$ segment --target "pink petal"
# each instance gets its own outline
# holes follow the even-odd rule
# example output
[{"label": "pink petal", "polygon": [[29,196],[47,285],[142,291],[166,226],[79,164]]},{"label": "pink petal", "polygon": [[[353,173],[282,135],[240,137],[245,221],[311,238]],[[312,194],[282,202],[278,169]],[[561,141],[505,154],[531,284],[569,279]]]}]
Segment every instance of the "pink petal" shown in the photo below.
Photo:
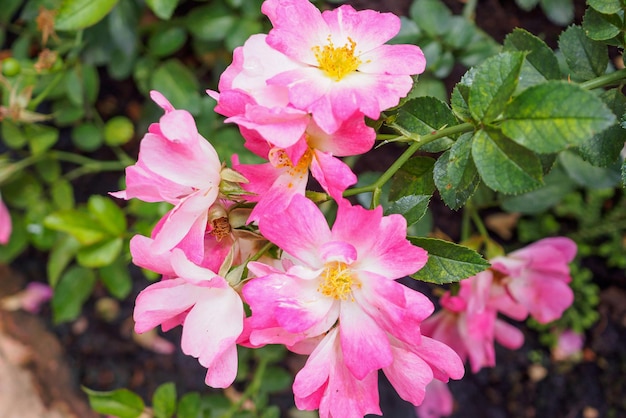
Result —
[{"label": "pink petal", "polygon": [[355,113],[349,118],[345,120],[338,129],[332,134],[328,134],[312,121],[307,128],[308,141],[311,147],[322,152],[328,153],[336,157],[358,155],[362,154],[370,150],[374,146],[376,133],[375,130],[365,124],[364,117],[361,113]]},{"label": "pink petal", "polygon": [[433,373],[429,365],[417,355],[400,347],[392,346],[393,359],[393,363],[383,369],[385,375],[396,391],[401,398],[415,405],[419,405],[424,398],[426,385],[433,379]]},{"label": "pink petal", "polygon": [[375,74],[384,74],[407,75],[421,74],[425,69],[426,61],[423,53],[421,49],[414,45],[381,45],[375,49],[371,50],[360,56],[360,58],[363,62],[358,69],[361,72]]},{"label": "pink petal", "polygon": [[183,279],[169,279],[150,285],[139,294],[136,300],[133,317],[135,321],[135,331],[140,334],[153,328],[167,320],[172,318],[191,308],[196,302],[198,298],[198,294],[197,287],[187,284]]},{"label": "pink petal", "polygon": [[12,223],[10,213],[0,196],[0,244],[8,244],[12,230]]},{"label": "pink petal", "polygon": [[343,5],[335,9],[323,12],[322,17],[329,27],[333,35],[333,42],[338,46],[342,46],[349,36],[357,44],[355,52],[359,55],[379,46],[383,44],[395,36],[400,30],[400,19],[392,13],[382,13],[372,10],[365,10],[357,11],[352,7],[348,5]]},{"label": "pink petal", "polygon": [[465,373],[465,369],[462,361],[458,354],[448,346],[446,344],[424,336],[422,342],[419,346],[411,347],[413,352],[419,355],[423,360],[427,362],[432,369],[434,378],[442,381],[446,381],[450,378],[455,379],[461,379]]},{"label": "pink petal", "polygon": [[350,186],[357,183],[357,178],[351,170],[349,166],[344,163],[340,160],[327,153],[316,150],[310,168],[312,175],[329,194],[332,197],[336,200],[340,200],[344,191]]},{"label": "pink petal", "polygon": [[503,321],[498,319],[495,323],[494,336],[495,340],[502,345],[507,348],[512,350],[519,349],[523,345],[524,341],[524,334],[516,327]]},{"label": "pink petal", "polygon": [[[324,243],[330,240],[330,231],[326,220],[317,206],[302,195],[294,195],[287,209],[281,213],[266,216],[260,224],[261,233],[269,240],[288,253],[311,267],[318,267],[322,265],[317,249]],[[289,235],[284,233],[290,231]]]},{"label": "pink petal", "polygon": [[156,272],[165,276],[174,277],[175,273],[171,264],[171,252],[155,253],[151,248],[153,241],[151,238],[139,235],[135,235],[130,241],[130,250],[134,264],[140,267]]},{"label": "pink petal", "polygon": [[451,415],[453,411],[454,401],[447,384],[438,380],[432,380],[428,386],[427,385],[425,397],[422,404],[416,408],[419,418],[439,418],[443,416]]},{"label": "pink petal", "polygon": [[340,316],[341,346],[346,366],[357,379],[362,380],[371,372],[390,365],[393,359],[387,335],[370,316],[365,313],[356,303],[344,302],[341,306]]}]

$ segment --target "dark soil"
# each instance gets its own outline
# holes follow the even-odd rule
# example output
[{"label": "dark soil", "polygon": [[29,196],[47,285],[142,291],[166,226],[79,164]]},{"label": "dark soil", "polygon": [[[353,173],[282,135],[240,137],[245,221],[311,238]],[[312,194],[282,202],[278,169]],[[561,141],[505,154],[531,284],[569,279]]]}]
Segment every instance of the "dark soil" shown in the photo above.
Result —
[{"label": "dark soil", "polygon": [[[449,384],[457,403],[453,418],[475,418],[538,417],[563,418],[626,417],[626,278],[623,273],[598,266],[594,271],[602,285],[599,322],[588,332],[582,361],[575,363],[557,363],[550,361],[549,352],[539,343],[537,334],[520,323],[527,340],[520,350],[513,351],[497,348],[497,367],[473,374],[469,372],[463,380]],[[133,301],[137,293],[149,284],[136,270],[134,294],[119,306],[119,314],[107,322],[97,311],[97,301],[107,296],[105,289],[98,289],[86,306],[82,317],[76,323],[59,326],[49,325],[64,348],[74,383],[98,390],[109,390],[125,387],[138,392],[147,400],[160,383],[175,381],[179,394],[194,390],[205,393],[211,390],[204,385],[204,369],[193,359],[182,354],[179,347],[173,355],[157,354],[140,347],[131,338]],[[499,42],[515,27],[523,27],[535,34],[542,35],[548,44],[555,48],[557,36],[563,29],[549,22],[540,10],[525,12],[517,8],[513,0],[484,0],[479,2],[476,15],[477,23]],[[396,418],[415,417],[414,408],[398,398],[387,382],[381,377],[381,400],[384,416]],[[439,202],[432,202],[436,227],[455,239],[459,234],[459,215],[449,211]],[[399,151],[391,145],[358,162],[357,171],[383,170],[391,163]],[[369,8],[406,15],[412,0],[353,0],[352,4],[358,9]],[[40,254],[31,253],[17,261],[17,267],[31,277],[44,277]],[[112,177],[107,180],[92,178],[80,186],[87,196],[95,191],[103,193],[115,189],[117,180]],[[164,337],[179,345],[180,328],[167,333]],[[464,3],[456,0],[446,0],[446,4],[458,14]],[[584,1],[576,0],[576,16],[579,23],[584,9]],[[274,399],[282,406],[288,406],[291,398],[287,393]],[[544,360],[539,364],[531,362],[529,354],[539,352]],[[428,294],[430,288],[423,283],[406,282]],[[459,69],[460,73],[451,75],[452,84],[458,80],[464,69]],[[118,91],[120,86],[103,87],[102,91]],[[50,312],[44,311],[43,315],[49,322]],[[123,91],[134,91],[130,86]],[[142,102],[138,96],[134,101]]]}]

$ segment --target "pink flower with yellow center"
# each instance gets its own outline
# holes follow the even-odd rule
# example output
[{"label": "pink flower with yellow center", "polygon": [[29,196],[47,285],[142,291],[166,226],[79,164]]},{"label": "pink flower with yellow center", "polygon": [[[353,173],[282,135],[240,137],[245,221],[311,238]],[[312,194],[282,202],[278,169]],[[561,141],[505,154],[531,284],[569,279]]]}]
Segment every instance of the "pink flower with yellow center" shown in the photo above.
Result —
[{"label": "pink flower with yellow center", "polygon": [[340,203],[335,223],[331,230],[323,215],[314,203],[297,194],[283,212],[264,215],[259,225],[261,234],[283,250],[283,270],[257,262],[248,263],[249,270],[257,277],[244,286],[243,294],[252,311],[252,316],[246,320],[249,344],[253,346],[281,343],[300,353],[306,345],[311,357],[296,379],[294,389],[297,405],[304,409],[320,409],[320,416],[360,416],[370,412],[377,413],[376,371],[382,369],[403,398],[417,404],[422,400],[424,387],[432,379],[460,378],[464,372],[461,360],[449,347],[421,335],[419,329],[421,322],[433,312],[433,305],[425,296],[402,285],[394,280],[419,270],[427,261],[427,252],[406,240],[406,221],[400,215],[382,216],[382,208],[371,210],[351,205],[345,200]]},{"label": "pink flower with yellow center", "polygon": [[413,45],[385,45],[400,30],[400,18],[390,13],[381,13],[370,10],[357,11],[350,6],[344,5],[334,10],[321,12],[307,0],[265,0],[261,11],[268,16],[274,27],[267,36],[267,44],[297,64],[296,68],[283,70],[268,80],[268,85],[287,87],[291,106],[311,113],[315,121],[324,131],[331,133],[338,129],[342,122],[357,112],[374,119],[378,118],[381,111],[397,105],[400,99],[408,93],[413,83],[411,75],[422,73],[425,67],[425,58],[420,48]]}]

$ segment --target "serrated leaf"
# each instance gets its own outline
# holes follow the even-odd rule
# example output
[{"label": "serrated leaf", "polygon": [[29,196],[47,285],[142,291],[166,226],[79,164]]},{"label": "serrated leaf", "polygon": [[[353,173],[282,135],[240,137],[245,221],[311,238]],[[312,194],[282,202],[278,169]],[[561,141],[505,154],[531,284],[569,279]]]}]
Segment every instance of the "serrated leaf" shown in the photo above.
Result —
[{"label": "serrated leaf", "polygon": [[587,2],[589,6],[601,13],[608,14],[612,14],[617,13],[621,10],[624,10],[626,7],[623,2],[624,1],[618,0],[588,0]]},{"label": "serrated leaf", "polygon": [[542,183],[542,169],[541,162],[534,153],[510,140],[495,130],[478,130],[475,135],[472,142],[472,155],[477,169],[484,183],[492,189],[507,194],[519,194],[539,187]]},{"label": "serrated leaf", "polygon": [[517,86],[522,64],[524,60],[525,53],[519,52],[504,52],[488,59],[476,69],[472,85],[469,92],[469,98],[468,103],[471,114],[476,119],[485,122],[491,122],[503,112],[505,105],[510,99]]},{"label": "serrated leaf", "polygon": [[593,136],[614,124],[616,120],[615,116],[596,95],[573,84],[559,81],[551,81],[526,89],[505,108],[504,119],[500,126],[505,135],[509,137],[521,145],[539,153],[551,153],[560,151],[570,146],[579,145]]},{"label": "serrated leaf", "polygon": [[605,73],[609,60],[607,46],[599,42],[592,40],[585,35],[583,29],[579,26],[570,26],[559,36],[559,47],[565,58],[573,77],[578,79],[587,80],[601,75]]},{"label": "serrated leaf", "polygon": [[451,99],[451,106],[452,110],[456,117],[466,122],[472,122],[473,120],[467,101],[469,97],[470,86],[461,83],[457,84],[454,88],[452,92]]},{"label": "serrated leaf", "polygon": [[99,269],[99,274],[101,282],[102,282],[111,295],[120,300],[124,299],[129,295],[132,290],[132,278],[129,271],[127,263],[121,258],[119,258],[111,263]]},{"label": "serrated leaf", "polygon": [[85,247],[80,248],[77,253],[76,258],[77,262],[84,267],[97,268],[106,266],[110,264],[120,255],[123,244],[123,238],[110,238]]},{"label": "serrated leaf", "polygon": [[47,269],[48,282],[52,288],[55,288],[62,273],[74,257],[81,245],[75,238],[70,235],[62,235],[57,241],[48,254]]},{"label": "serrated leaf", "polygon": [[445,204],[452,209],[456,210],[463,206],[475,191],[479,181],[478,173],[471,156],[472,141],[473,133],[466,133],[459,138],[452,147],[438,158],[434,166],[433,176],[435,184]]},{"label": "serrated leaf", "polygon": [[121,236],[125,234],[127,227],[126,217],[124,213],[111,198],[98,195],[92,195],[89,199],[87,205],[89,212],[97,221],[101,225],[103,229],[115,236]]},{"label": "serrated leaf", "polygon": [[571,151],[564,151],[559,156],[559,161],[561,165],[570,177],[580,185],[587,188],[594,189],[612,188],[616,186],[620,180],[619,163],[616,161],[612,166],[606,167],[596,167],[590,164]]},{"label": "serrated leaf", "polygon": [[[433,97],[419,97],[408,101],[398,110],[397,117],[393,126],[406,136],[413,137],[416,135],[425,135],[449,126],[457,125],[457,121],[447,104]],[[444,137],[423,146],[421,149],[428,152],[438,152],[447,149],[454,141],[448,137]]]},{"label": "serrated leaf", "polygon": [[90,405],[93,410],[99,413],[114,416],[118,418],[138,418],[142,413],[145,406],[143,401],[140,396],[126,389],[120,389],[108,392],[93,391],[83,386],[83,390],[88,396]]},{"label": "serrated leaf", "polygon": [[407,226],[412,225],[419,221],[426,213],[432,195],[410,195],[408,196],[404,196],[395,201],[390,203],[389,207],[385,211],[385,215],[394,214],[400,214],[407,220]]},{"label": "serrated leaf", "polygon": [[530,192],[516,196],[504,196],[501,200],[501,207],[508,212],[518,212],[524,214],[538,214],[547,210],[560,202],[562,198],[574,189],[576,185],[563,171],[561,168],[557,167],[544,177],[544,186]]},{"label": "serrated leaf", "polygon": [[68,233],[77,239],[83,245],[90,245],[103,240],[108,236],[108,232],[99,225],[93,217],[79,210],[66,210],[52,213],[44,219],[44,225],[50,229]]},{"label": "serrated leaf", "polygon": [[163,20],[169,20],[172,16],[175,9],[178,3],[178,0],[146,0],[146,5],[154,12],[156,16]]},{"label": "serrated leaf", "polygon": [[94,25],[104,18],[113,8],[116,4],[118,0],[63,0],[55,19],[55,29],[61,31],[74,31],[86,28],[90,26]]},{"label": "serrated leaf", "polygon": [[438,284],[453,283],[472,276],[488,268],[490,265],[479,253],[466,247],[442,240],[433,238],[407,237],[411,243],[428,251],[428,261],[423,268],[411,276],[415,279]]},{"label": "serrated leaf", "polygon": [[391,185],[389,196],[389,201],[395,201],[404,196],[417,195],[431,195],[435,188],[432,176],[432,172],[435,160],[428,157],[414,157],[406,162],[398,172],[394,176]]},{"label": "serrated leaf", "polygon": [[561,75],[558,62],[554,53],[543,40],[522,29],[517,28],[505,38],[504,47],[506,51],[525,51],[529,53],[526,56],[520,72],[519,88],[522,89],[550,79],[560,79]]},{"label": "serrated leaf", "polygon": [[57,324],[64,322],[71,321],[77,318],[82,310],[82,306],[91,294],[96,279],[93,271],[84,267],[76,266],[72,266],[62,275],[56,286],[51,303],[54,321]]},{"label": "serrated leaf", "polygon": [[176,385],[172,382],[168,382],[158,386],[153,395],[152,400],[153,411],[156,418],[171,418],[176,411]]},{"label": "serrated leaf", "polygon": [[608,40],[615,37],[621,32],[622,20],[618,15],[610,14],[603,14],[591,8],[588,8],[584,16],[582,26],[585,34],[592,40],[601,41]]},{"label": "serrated leaf", "polygon": [[[587,161],[594,165],[598,166],[605,167],[613,163],[617,160],[624,145],[624,138],[626,134],[623,128],[618,125],[613,125],[581,144],[579,148],[580,155]],[[626,96],[621,93],[620,89],[611,89],[603,92],[600,97],[603,101],[611,110],[616,117],[623,115],[626,111]]]}]

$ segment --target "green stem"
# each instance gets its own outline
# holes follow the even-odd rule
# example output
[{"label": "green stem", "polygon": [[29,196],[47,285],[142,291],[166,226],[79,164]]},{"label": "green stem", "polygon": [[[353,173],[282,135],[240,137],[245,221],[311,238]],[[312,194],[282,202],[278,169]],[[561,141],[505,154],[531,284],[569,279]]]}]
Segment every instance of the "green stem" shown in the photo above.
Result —
[{"label": "green stem", "polygon": [[582,88],[590,90],[598,88],[612,85],[621,84],[626,78],[626,69],[621,69],[612,73],[603,75],[579,84]]},{"label": "green stem", "polygon": [[376,189],[380,189],[413,155],[417,150],[423,146],[440,138],[460,133],[469,132],[474,130],[474,125],[470,123],[463,123],[453,126],[444,128],[426,135],[409,138],[415,142],[409,146],[403,153],[381,176],[378,180],[371,185],[353,188],[348,190],[343,194],[345,197],[368,192],[375,192]]},{"label": "green stem", "polygon": [[61,80],[63,78],[64,72],[60,71],[55,77],[45,88],[45,89],[29,102],[28,108],[31,110],[35,110],[40,103],[45,100],[48,95],[58,84]]},{"label": "green stem", "polygon": [[86,174],[102,172],[107,171],[121,171],[125,169],[126,165],[118,161],[99,161],[99,162],[91,164],[84,165],[69,172],[64,176],[69,182],[77,178]]},{"label": "green stem", "polygon": [[477,0],[467,0],[464,7],[463,8],[462,14],[466,19],[473,20],[473,16],[474,16],[477,5]]},{"label": "green stem", "polygon": [[470,226],[470,211],[474,209],[472,209],[468,208],[469,202],[463,210],[462,214],[461,233],[461,242],[463,242],[469,239],[471,233]]},{"label": "green stem", "polygon": [[480,234],[485,240],[486,242],[490,238],[482,220],[475,209],[470,207],[468,208],[466,205],[466,209],[469,209],[470,213],[470,215],[474,223]]},{"label": "green stem", "polygon": [[260,358],[258,364],[251,382],[243,393],[238,401],[231,406],[231,408],[220,418],[231,418],[238,412],[245,401],[253,397],[260,389],[263,377],[270,359]]},{"label": "green stem", "polygon": [[268,241],[263,247],[252,256],[249,258],[248,262],[256,261],[262,257],[274,244],[273,243]]}]

